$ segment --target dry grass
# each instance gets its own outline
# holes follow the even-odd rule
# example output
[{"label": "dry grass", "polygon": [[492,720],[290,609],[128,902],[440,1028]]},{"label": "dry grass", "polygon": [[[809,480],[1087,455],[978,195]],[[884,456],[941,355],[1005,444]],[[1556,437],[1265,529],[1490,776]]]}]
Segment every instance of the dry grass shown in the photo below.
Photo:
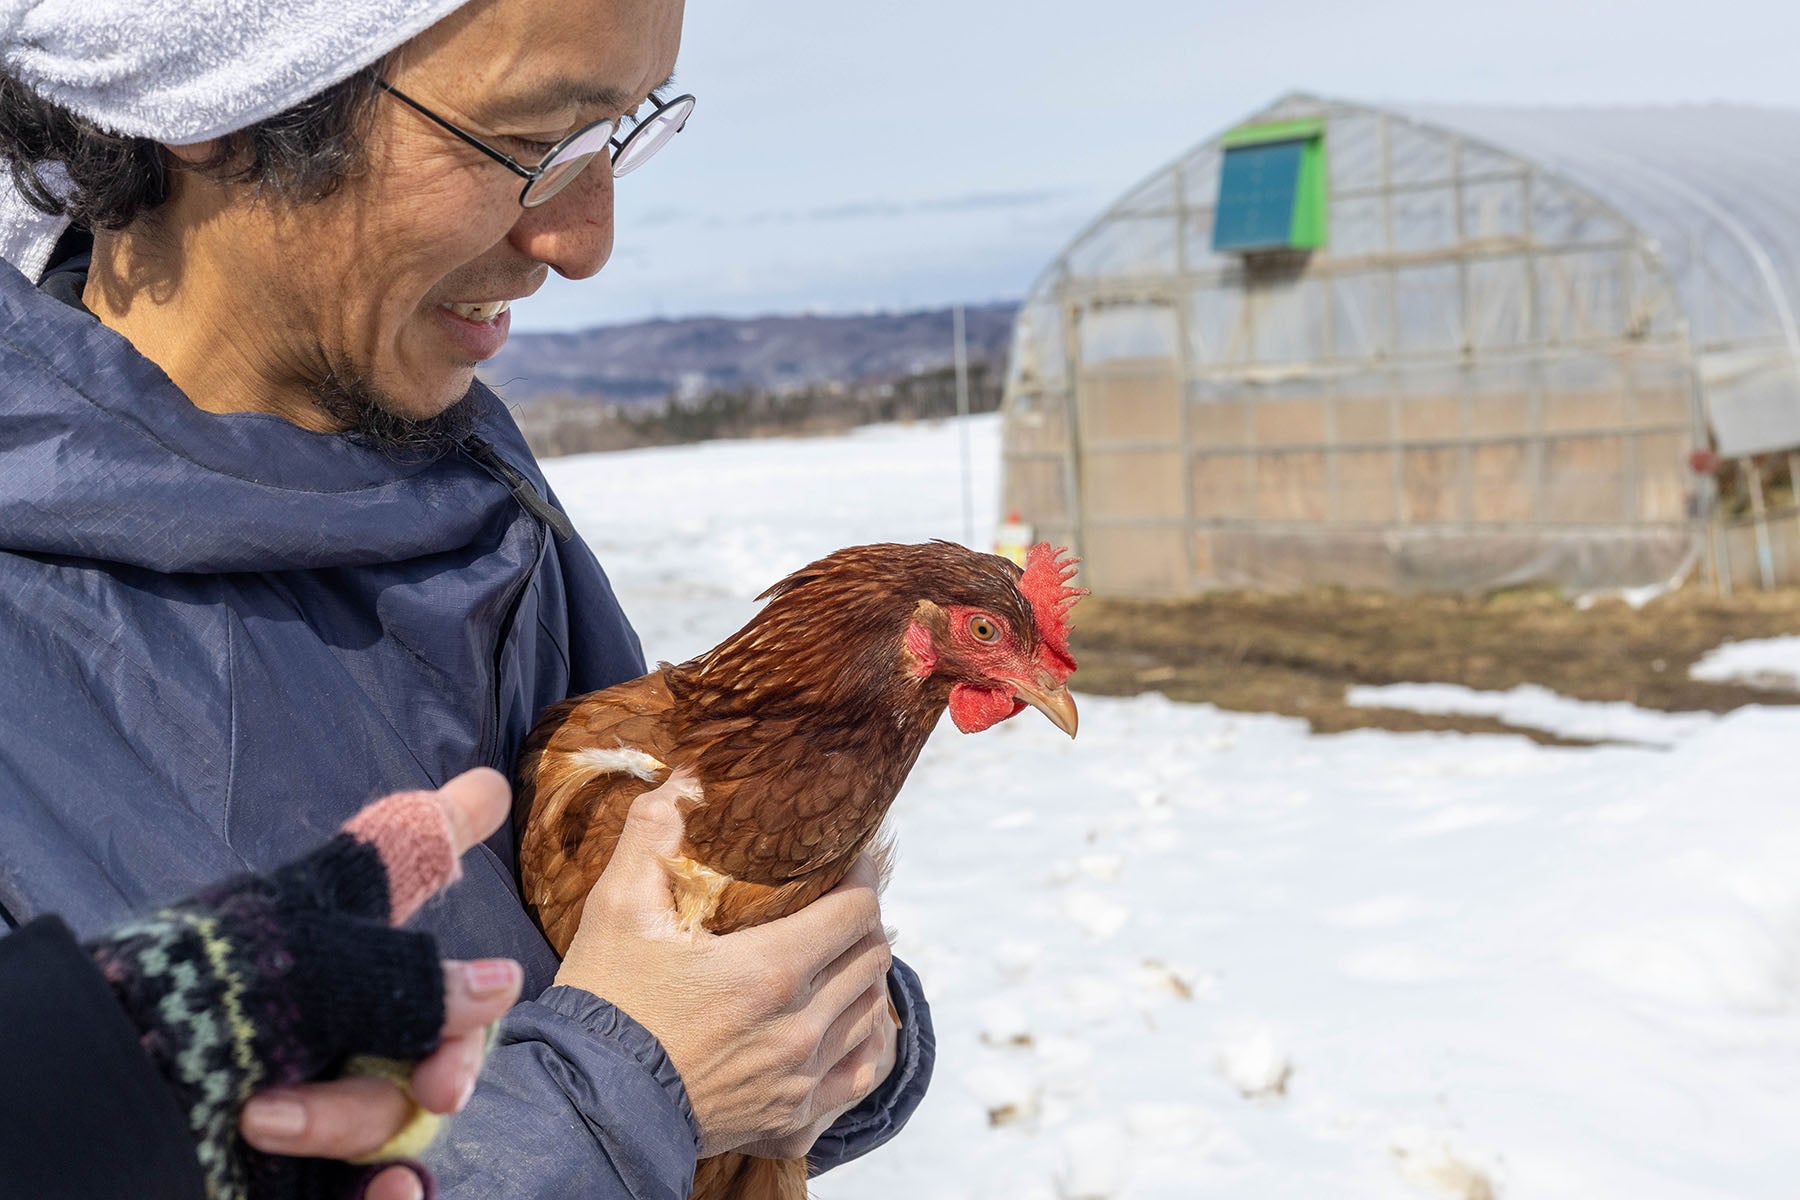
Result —
[{"label": "dry grass", "polygon": [[1627,702],[1664,711],[1726,711],[1745,704],[1800,704],[1797,693],[1692,681],[1686,672],[1697,658],[1724,641],[1800,633],[1800,591],[1761,593],[1724,600],[1688,588],[1636,610],[1619,601],[1601,601],[1583,609],[1550,592],[1513,592],[1482,598],[1394,595],[1327,590],[1293,594],[1216,593],[1181,603],[1088,599],[1078,608],[1073,648],[1082,666],[1074,682],[1081,691],[1115,696],[1155,689],[1177,700],[1209,702],[1230,710],[1276,713],[1306,718],[1315,731],[1328,733],[1370,727],[1401,731],[1519,732],[1548,744],[1571,744],[1545,731],[1515,728],[1493,719],[1354,707],[1344,700],[1347,685],[1438,681],[1493,691],[1533,682],[1575,699]]}]

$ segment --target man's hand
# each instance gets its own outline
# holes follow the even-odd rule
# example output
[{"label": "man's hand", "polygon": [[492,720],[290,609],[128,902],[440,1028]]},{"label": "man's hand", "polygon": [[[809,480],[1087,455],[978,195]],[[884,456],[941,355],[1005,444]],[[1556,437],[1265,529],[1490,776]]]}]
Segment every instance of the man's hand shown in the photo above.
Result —
[{"label": "man's hand", "polygon": [[657,1037],[682,1079],[699,1125],[704,1157],[736,1149],[768,1157],[802,1157],[829,1123],[878,1087],[895,1065],[895,1032],[884,979],[892,958],[880,920],[874,865],[864,857],[840,885],[795,915],[726,936],[679,932],[664,860],[678,854],[683,825],[676,798],[684,793],[679,776],[636,800],[609,866],[592,888],[556,982],[584,989],[617,1005]]},{"label": "man's hand", "polygon": [[[371,1153],[395,1135],[412,1115],[411,1103],[395,1085],[375,1078],[349,1077],[260,1092],[245,1105],[239,1125],[245,1142],[270,1154],[350,1160]],[[443,962],[445,1015],[440,1046],[413,1069],[412,1093],[421,1106],[438,1113],[460,1111],[473,1091],[482,1061],[486,1026],[499,1019],[516,1002],[522,982],[521,967],[510,959]],[[455,856],[459,857],[499,827],[510,806],[510,789],[502,775],[480,768],[453,779],[436,793],[448,819]],[[411,1169],[399,1165],[380,1172],[369,1184],[364,1200],[421,1200],[425,1190]]]},{"label": "man's hand", "polygon": [[833,1071],[852,1075],[849,1087],[832,1089],[849,1097],[836,1107],[817,1114],[809,1125],[786,1135],[762,1139],[737,1147],[742,1153],[771,1159],[794,1159],[806,1157],[816,1140],[842,1115],[872,1092],[891,1074],[897,1059],[897,1028],[885,976],[838,1019],[856,1029],[873,1027],[864,1040],[832,1067]]}]

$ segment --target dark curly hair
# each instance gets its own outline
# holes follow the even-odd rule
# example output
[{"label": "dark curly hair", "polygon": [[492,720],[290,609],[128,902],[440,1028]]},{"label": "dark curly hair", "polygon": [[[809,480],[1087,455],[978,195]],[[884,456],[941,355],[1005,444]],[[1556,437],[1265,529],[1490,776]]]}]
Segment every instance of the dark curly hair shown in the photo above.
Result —
[{"label": "dark curly hair", "polygon": [[[153,140],[112,134],[38,95],[9,73],[0,70],[0,152],[21,195],[36,209],[91,229],[118,229],[155,209],[168,197],[168,150]],[[366,133],[376,98],[379,63],[275,115],[219,139],[216,151],[197,168],[220,180],[250,183],[294,204],[323,199],[363,164]],[[68,195],[57,195],[41,173],[48,165],[61,165],[70,180]]]}]

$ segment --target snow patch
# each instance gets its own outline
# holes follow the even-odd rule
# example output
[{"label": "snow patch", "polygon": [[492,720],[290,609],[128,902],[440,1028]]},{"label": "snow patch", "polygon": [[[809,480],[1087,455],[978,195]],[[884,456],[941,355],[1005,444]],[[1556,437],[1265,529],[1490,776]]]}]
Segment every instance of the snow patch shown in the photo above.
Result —
[{"label": "snow patch", "polygon": [[1704,682],[1732,683],[1772,690],[1800,691],[1800,635],[1748,640],[1721,645],[1698,660],[1689,670],[1691,679]]},{"label": "snow patch", "polygon": [[1131,909],[1092,890],[1080,889],[1070,892],[1064,899],[1063,908],[1070,921],[1092,941],[1105,941],[1117,934],[1131,919]]},{"label": "snow patch", "polygon": [[1189,967],[1168,964],[1156,959],[1145,959],[1139,966],[1136,973],[1138,983],[1144,991],[1158,998],[1170,998],[1182,1001],[1192,1001],[1200,997],[1210,997],[1216,994],[1219,980],[1215,974],[1201,972]]},{"label": "snow patch", "polygon": [[1019,1065],[989,1060],[982,1062],[963,1072],[961,1077],[964,1089],[973,1096],[985,1112],[988,1125],[995,1128],[1018,1125],[1033,1125],[1039,1117],[1042,1093],[1028,1068]]},{"label": "snow patch", "polygon": [[980,1009],[981,1023],[980,1039],[987,1045],[998,1047],[1027,1048],[1033,1044],[1030,1021],[1023,1007],[1010,997],[998,997],[983,1002]]},{"label": "snow patch", "polygon": [[1482,691],[1458,685],[1435,683],[1404,683],[1379,686],[1355,686],[1346,690],[1346,702],[1354,706],[1390,708],[1432,715],[1489,717],[1512,725],[1544,731],[1572,739],[1628,742],[1663,745],[1707,728],[1714,718],[1710,713],[1667,713],[1643,709],[1624,702],[1599,702],[1570,699],[1537,685],[1522,685],[1506,691]]},{"label": "snow patch", "polygon": [[1293,1068],[1286,1054],[1279,1045],[1273,1030],[1265,1026],[1243,1031],[1221,1044],[1217,1060],[1219,1071],[1245,1098],[1261,1100],[1275,1099],[1285,1095]]},{"label": "snow patch", "polygon": [[1777,1013],[1794,1005],[1793,948],[1769,931],[1697,919],[1685,919],[1644,928],[1578,938],[1571,955],[1578,965],[1628,993],[1691,1007],[1730,1006],[1750,1012]]},{"label": "snow patch", "polygon": [[1091,1121],[1072,1126],[1061,1135],[1058,1167],[1055,1176],[1057,1194],[1060,1200],[1109,1200],[1122,1194],[1127,1178],[1128,1155],[1126,1132],[1122,1126],[1113,1121]]},{"label": "snow patch", "polygon": [[1480,1164],[1471,1156],[1453,1149],[1446,1140],[1409,1137],[1401,1144],[1395,1144],[1392,1151],[1402,1178],[1444,1200],[1494,1200],[1497,1192],[1488,1167]]},{"label": "snow patch", "polygon": [[1009,939],[1001,941],[994,951],[994,964],[1004,980],[1015,981],[1024,978],[1043,957],[1043,947],[1039,942]]}]

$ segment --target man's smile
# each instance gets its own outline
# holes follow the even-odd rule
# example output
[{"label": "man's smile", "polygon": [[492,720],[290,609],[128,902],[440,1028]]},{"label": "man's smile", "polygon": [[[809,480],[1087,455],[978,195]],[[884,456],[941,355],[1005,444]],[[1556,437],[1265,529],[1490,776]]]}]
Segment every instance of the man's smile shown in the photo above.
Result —
[{"label": "man's smile", "polygon": [[508,311],[511,305],[512,300],[495,300],[493,301],[459,302],[444,302],[440,307],[465,320],[478,323],[490,322],[502,313]]},{"label": "man's smile", "polygon": [[448,334],[458,353],[458,358],[465,363],[482,362],[497,355],[506,342],[510,328],[510,300],[472,302],[445,302],[434,307],[438,327]]}]

